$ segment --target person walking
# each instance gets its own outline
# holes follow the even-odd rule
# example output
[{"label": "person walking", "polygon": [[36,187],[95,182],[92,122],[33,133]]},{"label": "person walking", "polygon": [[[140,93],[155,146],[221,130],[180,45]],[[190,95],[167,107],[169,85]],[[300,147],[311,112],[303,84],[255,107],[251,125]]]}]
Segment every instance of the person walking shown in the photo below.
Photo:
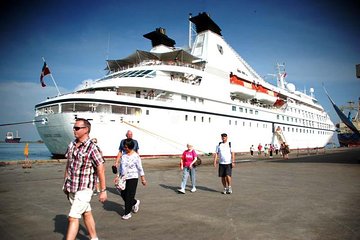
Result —
[{"label": "person walking", "polygon": [[262,147],[261,143],[259,143],[258,148],[258,155],[260,156],[262,151]]},{"label": "person walking", "polygon": [[126,139],[124,142],[124,146],[125,154],[122,155],[120,165],[119,175],[115,178],[115,182],[119,180],[119,177],[125,175],[126,181],[125,189],[121,191],[121,196],[124,201],[125,205],[125,212],[121,219],[127,220],[132,217],[131,211],[136,214],[139,210],[140,200],[136,200],[135,198],[138,182],[138,180],[140,175],[142,185],[146,186],[147,182],[146,182],[144,170],[142,166],[142,162],[140,157],[134,149],[135,147],[135,141],[132,139]]},{"label": "person walking", "polygon": [[221,142],[217,145],[214,157],[214,166],[215,168],[217,166],[217,162],[219,162],[218,173],[218,175],[221,179],[222,184],[224,188],[223,194],[231,194],[232,192],[232,168],[235,167],[235,155],[233,151],[232,153],[231,146],[231,142],[228,142],[228,137],[226,133],[222,133],[221,136],[222,142]]},{"label": "person walking", "polygon": [[197,154],[193,148],[192,144],[187,144],[187,150],[184,151],[181,158],[180,163],[180,168],[183,172],[181,187],[178,191],[180,193],[185,194],[185,189],[187,180],[190,174],[192,185],[192,189],[189,191],[194,192],[196,192],[196,166],[194,165],[197,159]]},{"label": "person walking", "polygon": [[269,148],[267,144],[266,145],[265,143],[264,150],[264,155],[266,158],[269,150]]},{"label": "person walking", "polygon": [[273,158],[274,147],[273,144],[269,144],[269,154],[270,158]]},{"label": "person walking", "polygon": [[122,156],[122,155],[126,153],[124,146],[125,141],[131,139],[132,139],[134,143],[134,147],[133,150],[137,153],[139,153],[139,145],[137,140],[133,139],[133,134],[131,130],[128,130],[126,133],[126,138],[121,140],[120,143],[119,147],[119,151],[115,160],[114,164],[113,173],[115,174],[118,172],[114,169],[118,169],[120,167],[119,164],[120,160]]},{"label": "person walking", "polygon": [[254,145],[251,145],[250,150],[251,157],[253,157],[254,152],[255,150]]},{"label": "person walking", "polygon": [[66,235],[66,239],[69,240],[76,239],[79,228],[79,220],[83,217],[90,239],[94,240],[98,239],[95,227],[95,222],[91,210],[90,202],[96,186],[96,179],[99,178],[100,186],[99,201],[103,203],[107,200],[104,160],[102,156],[101,151],[97,145],[90,140],[89,135],[92,126],[88,120],[81,118],[77,118],[73,127],[73,129],[75,140],[69,144],[66,154],[67,162],[64,175],[64,179],[63,190],[71,204],[71,207],[68,219],[68,227]]}]

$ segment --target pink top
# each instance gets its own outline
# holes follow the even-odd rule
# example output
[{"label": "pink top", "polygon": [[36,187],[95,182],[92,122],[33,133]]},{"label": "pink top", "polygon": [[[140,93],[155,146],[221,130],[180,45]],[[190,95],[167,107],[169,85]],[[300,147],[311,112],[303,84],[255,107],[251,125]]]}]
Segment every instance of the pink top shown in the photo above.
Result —
[{"label": "pink top", "polygon": [[183,167],[189,167],[190,165],[197,156],[196,152],[192,149],[193,150],[185,150],[182,155]]}]

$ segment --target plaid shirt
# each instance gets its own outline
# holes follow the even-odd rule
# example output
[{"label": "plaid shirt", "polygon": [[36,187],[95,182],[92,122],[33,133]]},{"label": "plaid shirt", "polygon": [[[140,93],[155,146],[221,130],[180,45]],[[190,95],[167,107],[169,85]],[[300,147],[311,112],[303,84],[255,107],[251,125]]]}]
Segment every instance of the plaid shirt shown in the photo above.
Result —
[{"label": "plaid shirt", "polygon": [[98,146],[89,139],[76,148],[76,140],[70,143],[68,147],[66,155],[68,163],[66,171],[67,173],[67,177],[62,188],[68,192],[74,193],[80,190],[89,189],[94,189],[96,185],[97,177],[96,167],[101,164],[105,162],[103,158],[100,150]]}]

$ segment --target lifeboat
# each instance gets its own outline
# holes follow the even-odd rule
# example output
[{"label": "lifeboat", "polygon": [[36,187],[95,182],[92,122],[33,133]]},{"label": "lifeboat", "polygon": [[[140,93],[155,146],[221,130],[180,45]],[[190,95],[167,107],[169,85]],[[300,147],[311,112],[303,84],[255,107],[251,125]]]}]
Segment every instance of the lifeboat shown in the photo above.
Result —
[{"label": "lifeboat", "polygon": [[231,95],[234,97],[242,99],[251,99],[255,97],[256,91],[254,84],[251,83],[245,80],[240,78],[235,75],[231,75],[230,78]]},{"label": "lifeboat", "polygon": [[272,105],[277,101],[278,97],[278,93],[266,88],[261,85],[255,85],[256,89],[256,93],[254,98],[255,98],[261,103],[265,104]]}]

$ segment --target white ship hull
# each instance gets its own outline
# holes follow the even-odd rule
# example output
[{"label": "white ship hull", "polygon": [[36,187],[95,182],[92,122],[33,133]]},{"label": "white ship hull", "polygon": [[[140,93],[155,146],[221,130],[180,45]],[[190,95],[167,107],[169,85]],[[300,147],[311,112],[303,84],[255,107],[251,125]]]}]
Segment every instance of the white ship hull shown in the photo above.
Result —
[{"label": "white ship hull", "polygon": [[[217,63],[212,56],[221,48],[205,49],[205,43],[217,42],[217,45],[222,44],[221,51],[229,53],[225,58],[232,62],[237,62],[236,68],[243,66],[243,73],[250,77],[247,81],[263,81],[225,42],[219,35],[209,31],[198,34],[192,54],[200,59],[205,59],[207,63],[201,67],[182,63],[170,64],[164,61],[139,61],[132,68],[116,70],[112,69],[110,75],[79,91],[49,99],[36,106],[35,122],[40,136],[53,155],[64,155],[68,144],[74,138],[72,128],[76,118],[88,118],[92,125],[90,136],[97,139],[104,156],[112,157],[117,155],[120,140],[124,138],[127,130],[132,130],[140,146],[139,153],[143,156],[174,155],[181,154],[188,143],[192,143],[200,154],[213,153],[220,139],[220,133],[227,132],[234,152],[247,152],[251,145],[279,144],[275,131],[279,126],[287,143],[292,149],[324,147],[332,136],[334,131],[334,126],[326,113],[313,99],[302,94],[294,94],[266,83],[259,82],[265,87],[291,100],[281,107],[272,106],[276,98],[262,94],[260,102],[252,101],[251,94],[248,94],[249,99],[236,98],[229,80],[228,73],[234,72],[234,64],[225,64],[220,58]],[[201,51],[195,46],[200,46],[199,41],[203,41]]]}]

